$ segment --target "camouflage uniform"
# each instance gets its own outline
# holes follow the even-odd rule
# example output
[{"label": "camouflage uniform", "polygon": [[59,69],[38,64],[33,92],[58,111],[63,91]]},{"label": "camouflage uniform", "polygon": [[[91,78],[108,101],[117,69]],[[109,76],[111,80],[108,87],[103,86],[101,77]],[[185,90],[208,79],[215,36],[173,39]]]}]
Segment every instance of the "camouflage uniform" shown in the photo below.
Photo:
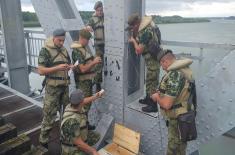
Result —
[{"label": "camouflage uniform", "polygon": [[[84,93],[85,97],[93,96],[92,95],[92,81],[96,74],[95,73],[95,66],[92,70],[87,73],[81,73],[78,67],[75,71],[74,77],[75,79],[76,86],[77,90],[78,88],[81,89]],[[79,63],[80,64],[84,64],[84,65],[89,62],[89,61],[93,59],[93,57],[91,53],[85,48],[87,47],[82,47],[81,45],[77,43],[73,43],[71,46],[73,50],[72,53],[72,60],[74,64],[77,60]],[[91,104],[89,104],[84,107],[87,113],[89,111]],[[88,76],[87,78],[83,79],[80,78],[83,76]]]},{"label": "camouflage uniform", "polygon": [[[159,83],[159,78],[160,66],[158,62],[152,57],[148,50],[148,45],[150,41],[154,36],[154,32],[151,23],[150,23],[143,28],[139,28],[139,33],[138,31],[137,39],[138,43],[144,46],[144,50],[142,54],[145,60],[147,70],[146,77],[146,95],[151,95],[155,92]],[[145,18],[144,16],[141,22],[142,22],[146,19]]]},{"label": "camouflage uniform", "polygon": [[103,82],[102,81],[102,71],[104,56],[104,51],[105,53],[104,46],[104,28],[104,17],[99,17],[94,14],[90,20],[89,19],[88,25],[91,26],[94,31],[95,38],[94,39],[95,43],[94,44],[96,53],[96,57],[97,56],[101,57],[102,61],[102,64],[97,65],[97,75],[94,79],[95,84]]},{"label": "camouflage uniform", "polygon": [[73,144],[74,140],[80,137],[81,139],[89,145],[91,146],[97,143],[100,137],[100,136],[98,133],[90,131],[88,131],[87,124],[87,116],[83,111],[83,113],[78,112],[77,110],[72,108],[70,104],[66,107],[63,117],[63,119],[61,125],[62,151],[62,155],[86,155],[86,153],[80,150],[79,149],[78,147]]},{"label": "camouflage uniform", "polygon": [[[168,110],[168,111],[161,109],[162,114],[165,116],[168,121],[168,144],[167,155],[185,155],[185,154],[187,143],[182,142],[180,139],[180,137],[178,127],[178,122],[176,118],[178,116],[169,115],[169,113],[174,113],[175,115],[175,111],[173,110]],[[177,70],[173,70],[175,71],[170,71],[163,77],[159,88],[161,91],[161,95],[164,95],[169,96],[175,99],[175,102],[180,95],[184,87],[185,83],[185,78],[182,72]]]},{"label": "camouflage uniform", "polygon": [[[46,81],[45,96],[43,102],[44,102],[43,107],[43,118],[40,136],[39,141],[44,144],[49,142],[49,133],[52,128],[56,118],[57,111],[61,112],[60,111],[61,106],[65,107],[68,103],[69,101],[69,97],[68,93],[69,89],[68,87],[69,83],[69,79],[68,75],[66,71],[58,71],[58,72],[50,74],[51,75],[46,75]],[[61,63],[65,63],[70,64],[70,59],[67,50],[63,47],[59,49],[55,47],[51,37],[46,42],[44,47],[41,50],[39,55],[38,62],[39,66],[50,67],[57,65]]]}]

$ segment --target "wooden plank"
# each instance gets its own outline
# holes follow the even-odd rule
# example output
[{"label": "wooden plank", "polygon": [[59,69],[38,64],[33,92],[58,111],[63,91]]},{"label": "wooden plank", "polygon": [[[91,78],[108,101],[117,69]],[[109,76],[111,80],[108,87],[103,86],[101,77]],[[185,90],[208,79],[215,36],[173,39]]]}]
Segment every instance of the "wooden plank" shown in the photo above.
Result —
[{"label": "wooden plank", "polygon": [[140,137],[140,133],[134,131],[119,124],[115,124],[114,131],[113,142],[134,153],[137,154],[139,153]]},{"label": "wooden plank", "polygon": [[131,152],[124,148],[114,143],[112,143],[108,145],[105,147],[105,149],[109,154],[114,155],[136,155],[136,154]]}]

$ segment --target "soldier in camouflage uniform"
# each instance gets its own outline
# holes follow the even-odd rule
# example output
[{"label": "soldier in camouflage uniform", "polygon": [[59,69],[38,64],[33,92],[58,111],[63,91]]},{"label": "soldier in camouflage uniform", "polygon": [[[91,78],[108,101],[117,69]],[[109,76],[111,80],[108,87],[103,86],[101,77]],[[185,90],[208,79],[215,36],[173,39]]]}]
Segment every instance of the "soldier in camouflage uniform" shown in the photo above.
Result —
[{"label": "soldier in camouflage uniform", "polygon": [[87,25],[89,25],[85,28],[91,32],[94,32],[94,43],[96,54],[96,56],[98,56],[102,58],[102,64],[98,65],[97,68],[97,74],[95,78],[94,77],[94,81],[96,85],[96,90],[97,92],[101,90],[102,76],[102,71],[104,55],[104,43],[105,39],[104,34],[104,20],[103,9],[103,5],[101,1],[97,1],[94,6],[95,13],[92,16]]},{"label": "soldier in camouflage uniform", "polygon": [[[72,49],[72,59],[73,63],[76,63],[77,60],[79,64],[74,70],[74,75],[76,86],[76,88],[78,88],[82,90],[84,93],[86,98],[87,97],[92,95],[92,86],[93,80],[96,75],[96,65],[101,63],[101,58],[97,56],[98,57],[93,57],[92,53],[87,49],[87,47],[89,40],[91,36],[90,32],[84,29],[79,31],[79,40],[72,43],[71,47]],[[85,110],[87,114],[89,110],[91,105],[89,104],[85,106]],[[94,129],[93,125],[88,128]]]},{"label": "soldier in camouflage uniform", "polygon": [[65,38],[65,31],[61,29],[58,29],[53,32],[53,37],[48,38],[45,42],[45,46],[41,49],[38,60],[38,71],[40,75],[45,75],[45,93],[43,109],[43,118],[40,137],[39,140],[44,147],[48,147],[49,135],[50,130],[51,130],[56,118],[57,111],[61,112],[60,111],[61,106],[65,106],[68,102],[69,98],[68,93],[69,89],[68,88],[70,81],[68,74],[68,70],[73,67],[70,63],[70,59],[69,55],[67,51],[63,46]]},{"label": "soldier in camouflage uniform", "polygon": [[89,154],[94,155],[98,155],[98,154],[95,148],[91,147],[93,145],[97,143],[100,137],[101,136],[97,133],[92,131],[88,131],[87,122],[87,116],[84,110],[84,106],[91,103],[98,98],[99,98],[103,95],[101,93],[97,93],[93,96],[85,98],[84,99],[84,95],[82,91],[78,89],[71,93],[70,98],[70,104],[66,107],[61,125],[61,131],[62,151],[62,155],[87,155]]},{"label": "soldier in camouflage uniform", "polygon": [[187,113],[188,99],[190,94],[189,89],[189,81],[193,80],[192,74],[192,70],[188,67],[193,61],[189,59],[181,60],[176,60],[171,50],[164,50],[159,53],[158,57],[158,61],[159,61],[162,67],[166,72],[165,76],[161,80],[158,92],[152,95],[152,99],[161,106],[161,112],[167,121],[168,131],[168,144],[167,155],[186,155],[186,149],[187,143],[181,141],[180,134],[178,128],[178,122],[177,117],[181,114]]},{"label": "soldier in camouflage uniform", "polygon": [[140,99],[139,102],[143,104],[148,104],[147,106],[142,108],[142,111],[149,112],[157,112],[158,109],[156,104],[151,100],[150,96],[156,91],[158,84],[159,80],[159,76],[160,66],[159,64],[150,53],[148,47],[149,43],[153,38],[157,43],[158,39],[157,36],[154,32],[154,29],[155,25],[152,20],[152,16],[146,16],[141,19],[140,18],[137,14],[133,14],[133,15],[129,17],[128,21],[129,27],[133,32],[133,36],[129,38],[129,42],[133,43],[136,53],[136,54],[140,54],[144,57],[147,70],[146,77],[146,95],[145,99]]}]

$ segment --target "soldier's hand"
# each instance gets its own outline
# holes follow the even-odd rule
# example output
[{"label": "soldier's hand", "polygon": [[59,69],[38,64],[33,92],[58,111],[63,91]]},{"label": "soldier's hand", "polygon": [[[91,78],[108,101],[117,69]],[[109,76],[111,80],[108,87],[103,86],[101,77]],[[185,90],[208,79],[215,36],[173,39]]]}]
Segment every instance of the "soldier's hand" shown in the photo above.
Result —
[{"label": "soldier's hand", "polygon": [[58,66],[57,64],[57,70],[59,71],[63,71],[71,69],[69,68],[71,67],[67,64],[59,64]]},{"label": "soldier's hand", "polygon": [[101,98],[103,96],[105,91],[104,90],[103,88],[102,90],[101,90],[95,94],[97,98]]},{"label": "soldier's hand", "polygon": [[94,61],[95,64],[98,64],[102,62],[101,57],[95,57],[93,61]]},{"label": "soldier's hand", "polygon": [[91,26],[86,26],[86,28],[84,28],[90,32],[93,32],[93,30]]},{"label": "soldier's hand", "polygon": [[136,40],[132,37],[134,36],[131,36],[128,41],[132,43]]},{"label": "soldier's hand", "polygon": [[96,151],[93,151],[92,155],[98,155],[100,154]]}]

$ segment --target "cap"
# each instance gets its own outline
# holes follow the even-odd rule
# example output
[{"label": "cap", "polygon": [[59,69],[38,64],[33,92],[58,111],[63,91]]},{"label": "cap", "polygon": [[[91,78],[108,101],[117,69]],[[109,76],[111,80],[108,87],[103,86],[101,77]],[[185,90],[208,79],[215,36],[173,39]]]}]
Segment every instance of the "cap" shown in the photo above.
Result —
[{"label": "cap", "polygon": [[90,39],[92,35],[91,34],[88,30],[84,29],[83,29],[79,31],[79,36],[80,36],[88,40]]},{"label": "cap", "polygon": [[94,6],[94,10],[95,10],[100,7],[103,7],[103,5],[101,1],[97,1]]},{"label": "cap", "polygon": [[128,25],[133,26],[136,22],[140,20],[140,17],[138,13],[136,13],[132,14],[130,17],[129,15],[128,21]]},{"label": "cap", "polygon": [[84,95],[83,91],[82,91],[79,89],[78,89],[74,91],[70,94],[70,102],[72,105],[76,105],[80,104],[83,100],[84,99]]},{"label": "cap", "polygon": [[53,35],[54,37],[59,36],[65,36],[66,31],[63,29],[57,29],[53,31]]},{"label": "cap", "polygon": [[171,53],[173,54],[172,50],[168,49],[163,49],[158,53],[157,57],[157,61],[160,62],[160,61],[166,54]]}]

